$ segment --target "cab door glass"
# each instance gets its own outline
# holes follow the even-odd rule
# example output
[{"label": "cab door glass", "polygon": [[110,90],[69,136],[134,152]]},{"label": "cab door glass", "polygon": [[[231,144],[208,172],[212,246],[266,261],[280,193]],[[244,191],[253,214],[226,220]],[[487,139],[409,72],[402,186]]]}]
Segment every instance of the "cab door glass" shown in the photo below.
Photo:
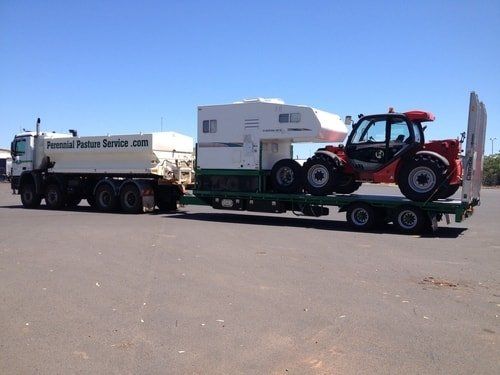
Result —
[{"label": "cab door glass", "polygon": [[352,144],[373,143],[385,142],[386,118],[375,120],[376,119],[367,120],[363,120],[361,124],[357,128],[355,133],[352,139]]},{"label": "cab door glass", "polygon": [[390,142],[399,143],[406,143],[410,138],[410,131],[407,123],[403,120],[395,120],[395,122],[392,122],[391,126],[390,137]]},{"label": "cab door glass", "polygon": [[25,154],[26,150],[26,139],[24,138],[17,140],[15,146],[15,152],[16,156],[21,156]]}]

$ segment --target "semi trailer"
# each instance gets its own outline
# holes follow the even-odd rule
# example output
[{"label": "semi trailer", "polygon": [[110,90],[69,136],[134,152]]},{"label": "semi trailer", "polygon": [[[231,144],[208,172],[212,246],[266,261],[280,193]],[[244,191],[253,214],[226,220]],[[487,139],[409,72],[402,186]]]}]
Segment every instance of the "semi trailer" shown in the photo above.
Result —
[{"label": "semi trailer", "polygon": [[151,211],[158,207],[163,210],[175,209],[177,202],[187,186],[193,182],[193,138],[174,132],[162,132],[146,134],[114,135],[79,137],[74,129],[68,133],[40,132],[40,119],[37,120],[36,131],[27,131],[16,135],[11,145],[11,153],[13,159],[11,185],[14,193],[19,193],[23,206],[29,208],[37,208],[44,198],[47,208],[58,209],[75,207],[85,198],[92,207],[102,211],[111,211],[120,209],[128,213],[135,213]]},{"label": "semi trailer", "polygon": [[[353,177],[343,178],[340,170],[343,164],[335,159],[344,147],[318,149],[313,158],[302,166],[292,158],[291,147],[294,141],[341,141],[348,131],[339,116],[303,106],[290,106],[274,100],[256,100],[221,106],[203,106],[198,108],[198,142],[196,150],[196,183],[193,193],[181,197],[181,203],[209,205],[216,209],[280,213],[291,211],[308,216],[320,216],[329,214],[329,206],[334,206],[345,212],[348,223],[354,228],[368,230],[380,223],[393,223],[404,233],[416,233],[425,228],[436,229],[439,221],[444,217],[448,220],[450,214],[459,222],[470,216],[475,206],[479,206],[486,125],[486,108],[473,91],[470,98],[465,154],[459,155],[461,140],[448,140],[424,144],[422,122],[433,119],[433,115],[423,111],[413,111],[401,114],[391,113],[386,115],[362,116],[354,130],[355,134],[364,123],[368,130],[371,125],[380,121],[383,125],[382,134],[365,132],[363,136],[368,141],[365,146],[370,149],[370,158],[378,152],[385,163],[378,162],[381,179],[373,182],[395,182],[396,164],[413,180],[413,188],[423,194],[414,199],[398,196],[382,196],[346,194],[340,192],[353,193],[346,186],[362,182]],[[337,182],[328,186],[335,189],[313,194],[299,184],[309,173],[319,186],[323,175],[337,176]],[[389,142],[393,133],[391,125],[408,136],[408,143],[403,137],[401,146]],[[460,188],[462,188],[460,200],[446,199]],[[384,156],[386,150],[399,146],[390,159]],[[382,138],[377,149],[375,142],[369,142],[370,136]],[[326,157],[336,161],[328,165],[317,161]],[[434,170],[434,164],[447,167]],[[305,172],[304,168],[314,169],[314,173]],[[434,179],[429,191],[430,182],[426,179]]]}]

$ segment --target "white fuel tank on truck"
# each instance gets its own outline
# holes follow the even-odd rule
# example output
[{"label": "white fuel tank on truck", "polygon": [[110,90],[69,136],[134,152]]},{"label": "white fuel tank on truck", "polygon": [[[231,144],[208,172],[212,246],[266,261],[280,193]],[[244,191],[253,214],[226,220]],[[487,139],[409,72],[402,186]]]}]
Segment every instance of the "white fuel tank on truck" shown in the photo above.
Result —
[{"label": "white fuel tank on truck", "polygon": [[84,137],[43,138],[43,153],[51,165],[50,170],[56,173],[90,173],[113,174],[152,174],[162,176],[169,172],[169,164],[184,161],[188,162],[192,159],[193,141],[191,137],[174,132],[163,132],[159,133]]}]

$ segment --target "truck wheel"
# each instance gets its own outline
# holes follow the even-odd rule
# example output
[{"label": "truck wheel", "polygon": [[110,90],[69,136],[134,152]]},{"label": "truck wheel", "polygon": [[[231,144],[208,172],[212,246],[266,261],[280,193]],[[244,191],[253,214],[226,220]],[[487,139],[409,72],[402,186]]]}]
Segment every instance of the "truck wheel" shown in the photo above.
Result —
[{"label": "truck wheel", "polygon": [[60,188],[58,184],[49,184],[46,189],[45,194],[45,200],[46,204],[49,209],[60,209],[64,207],[66,200],[61,188]]},{"label": "truck wheel", "polygon": [[38,208],[40,205],[42,197],[38,195],[36,193],[35,185],[32,183],[26,183],[21,186],[20,190],[21,200],[23,207],[28,208]]},{"label": "truck wheel", "polygon": [[362,183],[355,180],[355,176],[350,174],[334,173],[334,192],[341,194],[350,194],[359,189]]},{"label": "truck wheel", "polygon": [[300,192],[302,190],[303,180],[303,175],[302,168],[299,163],[291,159],[282,159],[275,163],[271,171],[272,186],[275,191],[288,194]]},{"label": "truck wheel", "polygon": [[120,202],[122,210],[126,213],[135,214],[142,212],[143,207],[142,198],[141,194],[136,185],[128,184],[121,189],[120,196]]},{"label": "truck wheel", "polygon": [[114,189],[108,184],[102,184],[96,189],[95,196],[96,208],[101,211],[108,212],[114,210],[117,206],[117,198]]},{"label": "truck wheel", "polygon": [[438,197],[438,188],[443,182],[445,178],[446,168],[441,162],[433,158],[422,156],[417,156],[401,168],[398,179],[398,183],[400,190],[404,196],[411,200],[421,202],[439,198]]},{"label": "truck wheel", "polygon": [[346,218],[349,225],[353,228],[357,230],[362,230],[367,231],[373,229],[376,223],[376,214],[374,208],[365,203],[360,202],[356,203],[353,203],[347,207]]},{"label": "truck wheel", "polygon": [[437,197],[439,199],[444,199],[448,198],[456,193],[461,186],[461,184],[456,184],[454,185],[446,185],[442,187],[438,190]]},{"label": "truck wheel", "polygon": [[396,210],[393,221],[396,226],[400,232],[407,234],[417,234],[423,231],[427,223],[425,214],[420,208],[413,206],[402,206]]},{"label": "truck wheel", "polygon": [[303,167],[305,171],[306,177],[305,187],[306,191],[313,195],[322,196],[331,194],[334,189],[334,177],[336,166],[333,160],[329,157],[325,155],[315,155],[307,160],[304,164]]}]

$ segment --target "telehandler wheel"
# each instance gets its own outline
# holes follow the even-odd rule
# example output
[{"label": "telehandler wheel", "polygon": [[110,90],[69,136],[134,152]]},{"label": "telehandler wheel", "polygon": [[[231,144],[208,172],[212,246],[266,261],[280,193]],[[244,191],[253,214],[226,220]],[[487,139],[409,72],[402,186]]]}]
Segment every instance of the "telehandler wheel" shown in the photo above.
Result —
[{"label": "telehandler wheel", "polygon": [[346,212],[346,218],[349,225],[353,228],[357,230],[361,230],[366,231],[373,229],[376,223],[376,213],[373,207],[365,203],[360,202],[356,202],[349,205]]},{"label": "telehandler wheel", "polygon": [[45,194],[45,200],[46,204],[49,209],[59,209],[63,208],[66,202],[66,198],[58,184],[49,184],[46,189]]},{"label": "telehandler wheel", "polygon": [[286,193],[288,194],[297,193],[301,191],[303,187],[303,173],[302,168],[297,161],[290,159],[282,159],[275,163],[271,171],[271,180],[273,189],[280,193]]},{"label": "telehandler wheel", "polygon": [[141,194],[139,190],[134,184],[128,184],[122,188],[120,194],[120,204],[122,209],[125,213],[136,214],[142,212],[143,206],[142,198]]},{"label": "telehandler wheel", "polygon": [[117,208],[118,204],[118,200],[114,190],[108,183],[100,185],[96,190],[95,195],[96,208],[100,211],[107,212],[112,211]]},{"label": "telehandler wheel", "polygon": [[403,166],[398,176],[398,183],[400,190],[404,196],[411,200],[420,202],[438,199],[438,191],[444,180],[447,168],[437,159],[424,155],[417,155],[415,158]]},{"label": "telehandler wheel", "polygon": [[334,161],[330,157],[320,154],[310,158],[304,163],[303,167],[306,176],[305,187],[306,191],[313,195],[322,196],[331,194],[334,190],[335,180],[334,182],[334,177],[337,167]]},{"label": "telehandler wheel", "polygon": [[415,206],[408,205],[404,205],[397,209],[394,215],[393,222],[399,231],[406,234],[416,234],[421,233],[429,222],[427,217],[421,209]]},{"label": "telehandler wheel", "polygon": [[445,185],[438,190],[437,197],[439,199],[445,199],[450,197],[456,193],[461,186],[461,184],[458,184],[454,185]]},{"label": "telehandler wheel", "polygon": [[20,190],[21,200],[23,207],[28,208],[38,208],[40,205],[42,197],[39,195],[37,195],[35,191],[36,191],[35,186],[33,183],[26,183],[21,186]]},{"label": "telehandler wheel", "polygon": [[362,183],[355,180],[354,175],[350,174],[334,173],[334,192],[341,194],[350,194],[359,189]]}]

